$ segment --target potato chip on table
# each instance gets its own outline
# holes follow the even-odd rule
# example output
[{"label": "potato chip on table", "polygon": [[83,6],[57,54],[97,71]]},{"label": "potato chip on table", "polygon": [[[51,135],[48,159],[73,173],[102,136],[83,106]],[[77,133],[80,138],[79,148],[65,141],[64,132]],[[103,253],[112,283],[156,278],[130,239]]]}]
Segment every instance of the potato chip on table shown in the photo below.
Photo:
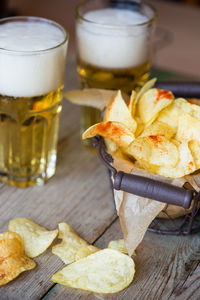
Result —
[{"label": "potato chip on table", "polygon": [[22,238],[24,242],[25,247],[25,251],[28,256],[33,258],[43,253],[52,243],[56,237],[58,233],[58,230],[48,231],[46,228],[42,227],[30,220],[25,218],[16,218],[18,219],[14,219],[9,222],[9,231],[18,233]]},{"label": "potato chip on table", "polygon": [[75,255],[74,256],[74,261],[77,261],[94,253],[100,250],[100,249],[92,245],[88,245],[83,247],[82,247],[76,251]]},{"label": "potato chip on table", "polygon": [[23,241],[19,234],[12,232],[6,232],[0,234],[0,286],[1,286],[9,282],[14,279],[21,273],[25,271],[33,269],[36,265],[34,261],[27,257],[24,250],[24,246]]},{"label": "potato chip on table", "polygon": [[52,278],[53,281],[70,287],[91,291],[98,293],[115,293],[120,291],[127,287],[132,281],[134,276],[135,271],[134,262],[130,257],[115,250],[109,249],[104,249],[92,254],[85,258],[79,260],[69,265],[63,269],[54,274]]},{"label": "potato chip on table", "polygon": [[109,242],[108,247],[108,248],[112,249],[117,250],[125,254],[129,254],[128,253],[125,243],[124,239],[119,239],[121,240],[114,240]]},{"label": "potato chip on table", "polygon": [[[109,242],[108,247],[108,248],[113,249],[125,254],[128,254],[128,251],[126,246],[125,241],[124,239],[120,239],[118,240],[114,240]],[[136,256],[136,253],[135,250],[131,256]]]},{"label": "potato chip on table", "polygon": [[59,234],[58,238],[63,240],[62,241],[62,242],[52,247],[52,253],[58,256],[62,259],[64,263],[68,264],[73,262],[75,258],[74,258],[77,251],[78,250],[83,247],[88,246],[88,243],[83,239],[76,234],[69,224],[65,223],[59,223]]}]

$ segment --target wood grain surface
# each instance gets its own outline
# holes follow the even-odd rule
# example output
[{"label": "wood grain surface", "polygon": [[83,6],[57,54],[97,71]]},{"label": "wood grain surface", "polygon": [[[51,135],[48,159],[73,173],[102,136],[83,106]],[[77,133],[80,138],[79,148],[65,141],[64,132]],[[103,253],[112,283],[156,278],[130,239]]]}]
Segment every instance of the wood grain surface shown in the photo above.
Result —
[{"label": "wood grain surface", "polygon": [[[62,299],[79,300],[92,300],[96,299],[107,300],[166,300],[170,299],[187,300],[200,300],[200,275],[199,271],[200,249],[200,235],[196,235],[184,237],[167,236],[147,232],[143,241],[136,250],[136,256],[133,257],[136,267],[136,273],[133,283],[125,290],[113,295],[103,295],[77,290],[63,286],[57,285],[52,289],[48,293],[44,298],[46,300],[58,300]],[[95,243],[95,245],[101,248],[105,248],[110,240],[114,239],[118,239],[122,237],[119,220],[117,219]]]},{"label": "wood grain surface", "polygon": [[[20,217],[26,217],[49,229],[55,229],[60,221],[68,222],[83,238],[101,248],[105,248],[110,240],[122,238],[119,221],[116,215],[111,192],[109,186],[108,174],[97,158],[95,153],[85,148],[81,145],[79,133],[79,108],[63,101],[63,108],[60,125],[60,137],[58,147],[58,161],[56,175],[45,185],[41,187],[32,187],[25,189],[15,188],[4,184],[0,184],[0,232],[7,231],[9,219]],[[24,273],[12,282],[0,288],[0,300],[36,300],[40,299],[51,300],[87,300],[99,299],[106,300],[155,300],[175,299],[182,300],[200,300],[200,235],[182,236],[163,236],[148,232],[137,250],[137,254],[134,258],[136,266],[136,274],[133,283],[125,290],[113,295],[101,295],[69,288],[53,283],[50,278],[58,270],[65,266],[59,258],[51,253],[51,248],[36,259],[37,266],[34,270]],[[66,89],[77,88],[74,57],[68,58]]]}]

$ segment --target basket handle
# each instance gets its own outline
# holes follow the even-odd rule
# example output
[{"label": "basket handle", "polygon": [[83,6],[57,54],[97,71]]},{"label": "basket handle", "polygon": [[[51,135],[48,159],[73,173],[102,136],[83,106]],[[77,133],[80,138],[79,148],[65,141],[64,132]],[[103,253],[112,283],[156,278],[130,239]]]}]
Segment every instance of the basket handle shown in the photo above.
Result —
[{"label": "basket handle", "polygon": [[148,198],[169,204],[178,205],[176,206],[181,206],[186,209],[188,209],[195,194],[195,191],[190,190],[186,190],[182,188],[172,185],[158,181],[148,178],[136,175],[125,173],[121,171],[115,174],[114,177],[113,187],[117,190],[122,190],[126,192],[130,193],[147,198]]},{"label": "basket handle", "polygon": [[155,85],[156,88],[171,90],[175,95],[176,97],[193,98],[199,98],[200,96],[200,82],[177,82],[170,81],[166,82],[156,82]]}]

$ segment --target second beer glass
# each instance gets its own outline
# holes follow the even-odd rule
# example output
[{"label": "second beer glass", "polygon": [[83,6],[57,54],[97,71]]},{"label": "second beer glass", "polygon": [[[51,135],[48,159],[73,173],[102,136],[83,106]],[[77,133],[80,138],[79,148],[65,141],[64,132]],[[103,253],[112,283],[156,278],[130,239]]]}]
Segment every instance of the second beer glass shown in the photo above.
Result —
[{"label": "second beer glass", "polygon": [[[78,53],[77,62],[77,70],[82,88],[92,88],[111,89],[116,90],[120,89],[130,94],[133,89],[140,87],[148,80],[151,60],[151,54],[152,38],[154,30],[155,12],[153,8],[149,5],[128,0],[122,1],[118,0],[110,1],[103,0],[99,1],[95,0],[87,0],[77,7],[77,20],[76,24],[77,46]],[[96,109],[83,107],[82,110],[81,131],[83,131],[99,120],[100,114]]]}]

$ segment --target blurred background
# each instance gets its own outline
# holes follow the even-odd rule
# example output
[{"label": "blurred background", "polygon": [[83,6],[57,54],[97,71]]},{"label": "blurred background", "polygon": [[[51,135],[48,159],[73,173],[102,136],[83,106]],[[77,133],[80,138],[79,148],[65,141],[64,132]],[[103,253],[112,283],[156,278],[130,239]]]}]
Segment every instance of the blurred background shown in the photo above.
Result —
[{"label": "blurred background", "polygon": [[[154,56],[153,63],[154,67],[172,71],[190,76],[190,78],[200,79],[200,40],[199,36],[200,22],[200,0],[147,0],[146,2],[150,3],[157,9],[158,15],[157,27],[154,44]],[[11,15],[28,15],[44,17],[54,20],[66,27],[70,34],[69,55],[73,55],[75,52],[75,7],[81,0],[0,0],[0,17],[3,17]]]}]

